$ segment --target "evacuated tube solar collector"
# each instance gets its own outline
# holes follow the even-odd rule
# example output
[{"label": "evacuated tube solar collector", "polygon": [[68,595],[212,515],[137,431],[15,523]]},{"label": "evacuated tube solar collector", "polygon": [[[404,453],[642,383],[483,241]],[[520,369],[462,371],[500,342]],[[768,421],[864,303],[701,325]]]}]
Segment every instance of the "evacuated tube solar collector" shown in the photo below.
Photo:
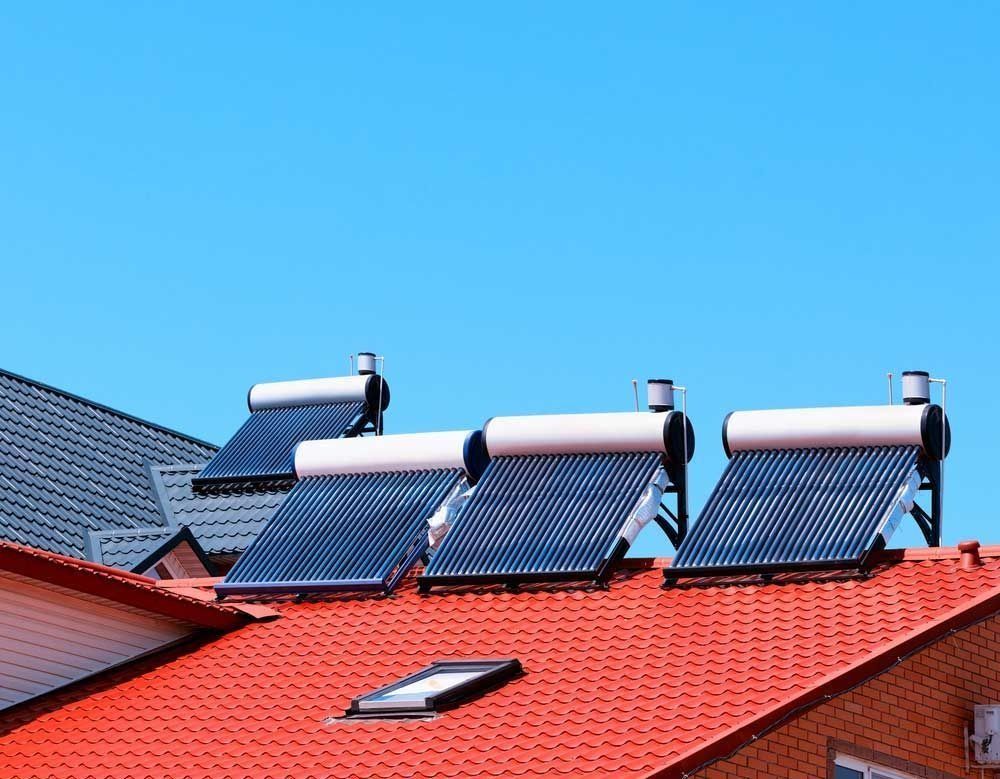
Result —
[{"label": "evacuated tube solar collector", "polygon": [[[668,582],[682,577],[776,573],[799,570],[867,568],[871,555],[881,549],[906,514],[912,515],[931,547],[941,543],[941,463],[950,448],[950,429],[941,407],[927,402],[926,384],[917,379],[906,387],[907,405],[793,409],[732,412],[723,423],[723,445],[730,462],[670,567],[665,572]],[[931,492],[931,512],[925,512],[915,501],[920,490]]]},{"label": "evacuated tube solar collector", "polygon": [[446,504],[462,494],[479,477],[486,463],[480,431],[454,431],[361,438],[305,441],[295,449],[295,470],[299,480],[281,507],[216,590],[222,595],[248,593],[298,593],[355,590],[391,591],[428,548],[428,519]]},{"label": "evacuated tube solar collector", "polygon": [[370,374],[255,384],[248,392],[247,400],[250,416],[230,440],[191,482],[198,488],[212,486],[219,489],[258,483],[289,482],[295,478],[292,456],[294,447],[303,440],[359,436],[376,430],[390,399],[388,386],[380,376]]},{"label": "evacuated tube solar collector", "polygon": [[[437,585],[491,583],[518,584],[539,581],[578,580],[605,582],[645,522],[656,520],[676,544],[687,530],[683,457],[694,453],[694,435],[690,423],[678,413],[616,413],[494,417],[484,426],[483,439],[490,461],[478,486],[418,582],[424,592]],[[678,495],[677,514],[661,503],[665,492]]]}]

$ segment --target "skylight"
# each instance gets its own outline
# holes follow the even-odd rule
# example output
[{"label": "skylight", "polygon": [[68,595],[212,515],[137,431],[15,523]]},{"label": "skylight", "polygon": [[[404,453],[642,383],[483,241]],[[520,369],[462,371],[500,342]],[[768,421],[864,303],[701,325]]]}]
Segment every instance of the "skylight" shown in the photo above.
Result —
[{"label": "skylight", "polygon": [[476,697],[511,680],[522,673],[521,663],[515,659],[486,660],[436,661],[421,671],[354,699],[346,712],[346,716],[426,716]]}]

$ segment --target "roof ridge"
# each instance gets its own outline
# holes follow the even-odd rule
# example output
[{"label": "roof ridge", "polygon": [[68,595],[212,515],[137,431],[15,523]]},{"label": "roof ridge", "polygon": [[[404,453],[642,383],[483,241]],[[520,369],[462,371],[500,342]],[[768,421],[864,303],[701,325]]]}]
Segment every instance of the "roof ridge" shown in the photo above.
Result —
[{"label": "roof ridge", "polygon": [[88,531],[91,536],[100,539],[116,538],[152,534],[152,533],[171,534],[176,532],[178,528],[168,525],[166,526],[150,526],[127,528],[113,528],[101,530],[92,530]]},{"label": "roof ridge", "polygon": [[5,369],[0,368],[0,375],[25,383],[101,410],[130,421],[186,440],[190,442],[217,450],[219,446],[174,429],[120,410],[54,386]]},{"label": "roof ridge", "polygon": [[208,462],[196,463],[189,464],[181,463],[166,465],[150,465],[151,469],[164,473],[180,473],[188,471],[193,471],[200,472]]},{"label": "roof ridge", "polygon": [[[961,551],[958,544],[935,547],[920,547],[888,548],[874,554],[873,561],[878,564],[897,564],[903,562],[949,560],[957,560],[961,558]],[[994,544],[985,544],[979,547],[979,557],[1000,557],[1000,545]]]}]

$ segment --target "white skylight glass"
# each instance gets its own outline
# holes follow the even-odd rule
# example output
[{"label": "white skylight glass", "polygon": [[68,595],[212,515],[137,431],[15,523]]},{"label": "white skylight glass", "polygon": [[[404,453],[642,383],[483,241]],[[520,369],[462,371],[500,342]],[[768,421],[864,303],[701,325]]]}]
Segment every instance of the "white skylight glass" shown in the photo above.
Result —
[{"label": "white skylight glass", "polygon": [[483,675],[486,671],[455,672],[442,671],[422,678],[402,686],[371,697],[368,701],[395,700],[409,699],[414,700],[423,700],[429,695],[450,689],[459,684]]},{"label": "white skylight glass", "polygon": [[483,693],[521,674],[521,665],[517,660],[503,659],[499,660],[472,660],[438,661],[412,675],[353,700],[347,716],[381,715],[386,716],[425,716]]}]

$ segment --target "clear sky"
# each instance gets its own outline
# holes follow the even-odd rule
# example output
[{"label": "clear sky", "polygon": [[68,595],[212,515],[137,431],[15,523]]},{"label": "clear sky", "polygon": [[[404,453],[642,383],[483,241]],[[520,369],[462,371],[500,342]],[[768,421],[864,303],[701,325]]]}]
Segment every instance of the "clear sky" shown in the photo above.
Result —
[{"label": "clear sky", "polygon": [[[996,505],[1000,388],[997,337],[1000,151],[1000,6],[990,3],[684,4],[406,4],[353,7],[330,3],[123,3],[6,4],[0,13],[0,258],[3,262],[0,365],[215,442],[225,441],[245,416],[245,391],[253,382],[343,373],[350,351],[384,352],[393,395],[389,433],[476,426],[494,414],[630,409],[632,377],[665,376],[687,385],[699,447],[692,466],[694,508],[700,507],[723,467],[720,424],[730,409],[885,402],[887,370],[926,369],[947,378],[955,442],[947,473],[946,542],[969,536],[1000,542]],[[668,551],[652,528],[637,545],[642,553]],[[919,543],[908,524],[895,540]]]}]

